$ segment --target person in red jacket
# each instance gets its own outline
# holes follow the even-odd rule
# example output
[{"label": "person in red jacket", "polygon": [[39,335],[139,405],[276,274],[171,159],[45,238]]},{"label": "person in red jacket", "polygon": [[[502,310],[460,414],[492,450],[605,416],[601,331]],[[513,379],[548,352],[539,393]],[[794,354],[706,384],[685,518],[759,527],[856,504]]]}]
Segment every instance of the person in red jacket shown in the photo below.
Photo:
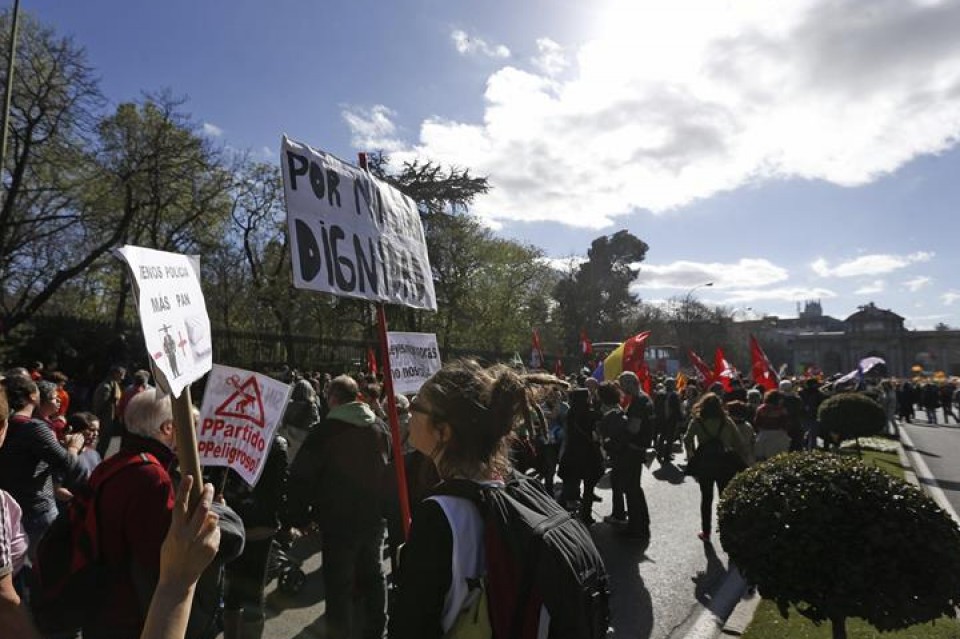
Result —
[{"label": "person in red jacket", "polygon": [[[150,388],[139,393],[129,401],[125,413],[127,430],[118,453],[101,463],[90,477],[90,487],[100,488],[98,503],[99,513],[98,541],[112,581],[99,609],[91,615],[91,620],[83,629],[84,639],[115,639],[139,636],[145,620],[145,614],[158,580],[161,545],[170,525],[175,493],[169,470],[175,458],[176,438],[170,396],[159,396],[156,389]],[[114,464],[128,465],[100,486],[100,481]]]}]

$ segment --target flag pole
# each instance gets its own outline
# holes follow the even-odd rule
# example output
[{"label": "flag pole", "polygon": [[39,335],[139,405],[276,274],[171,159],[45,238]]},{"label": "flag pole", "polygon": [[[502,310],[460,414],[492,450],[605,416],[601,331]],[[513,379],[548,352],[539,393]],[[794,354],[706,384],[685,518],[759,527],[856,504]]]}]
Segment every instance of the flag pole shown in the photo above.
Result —
[{"label": "flag pole", "polygon": [[[401,520],[405,539],[409,537],[409,532],[411,517],[404,456],[399,427],[399,423],[387,337],[388,329],[384,303],[377,302],[376,309],[384,379],[384,387],[387,397],[388,415],[392,439],[393,455],[401,513]],[[367,154],[362,152],[358,154],[359,166],[364,171],[368,171]]]},{"label": "flag pole", "polygon": [[5,101],[3,115],[2,141],[0,141],[0,179],[6,164],[6,150],[7,152],[10,112],[14,81],[15,61],[17,47],[20,0],[15,0],[12,15],[12,22],[8,56]]}]

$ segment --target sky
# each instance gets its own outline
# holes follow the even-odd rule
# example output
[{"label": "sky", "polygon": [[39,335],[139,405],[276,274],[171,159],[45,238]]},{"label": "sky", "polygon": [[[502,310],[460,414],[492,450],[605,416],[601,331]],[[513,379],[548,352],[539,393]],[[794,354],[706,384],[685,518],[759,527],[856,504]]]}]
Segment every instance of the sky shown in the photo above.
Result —
[{"label": "sky", "polygon": [[723,305],[737,317],[796,316],[798,303],[819,299],[826,314],[843,319],[869,301],[903,315],[909,328],[924,330],[942,322],[960,329],[960,210],[960,0],[403,0],[167,0],[163,2],[22,0],[21,7],[84,47],[113,106],[165,88],[188,99],[185,108],[216,143],[277,163],[282,134],[353,161],[358,150],[385,150],[395,163],[422,157],[488,177],[493,190],[471,209],[500,234],[537,246],[560,264],[585,255],[593,238],[627,229],[650,245],[633,290],[646,302],[691,295],[706,303]]}]

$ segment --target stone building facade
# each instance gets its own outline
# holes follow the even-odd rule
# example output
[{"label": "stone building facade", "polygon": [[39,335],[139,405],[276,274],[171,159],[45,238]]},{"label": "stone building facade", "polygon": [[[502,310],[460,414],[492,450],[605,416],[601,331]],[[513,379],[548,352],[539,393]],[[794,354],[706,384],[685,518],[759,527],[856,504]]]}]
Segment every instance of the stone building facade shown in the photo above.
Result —
[{"label": "stone building facade", "polygon": [[929,374],[941,371],[951,376],[960,376],[960,330],[910,330],[904,327],[904,318],[891,310],[879,308],[870,302],[842,321],[823,314],[820,302],[807,302],[797,318],[785,319],[770,317],[742,323],[764,341],[781,351],[792,372],[800,372],[811,366],[818,368],[828,375],[848,372],[856,368],[860,360],[869,356],[877,356],[886,360],[889,374],[896,376],[909,376],[916,365]]}]

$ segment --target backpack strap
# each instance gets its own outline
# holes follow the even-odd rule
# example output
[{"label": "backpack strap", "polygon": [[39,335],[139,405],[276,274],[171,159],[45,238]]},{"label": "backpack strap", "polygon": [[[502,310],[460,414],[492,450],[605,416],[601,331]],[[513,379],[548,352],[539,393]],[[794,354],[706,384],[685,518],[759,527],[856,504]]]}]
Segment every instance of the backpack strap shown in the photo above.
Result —
[{"label": "backpack strap", "polygon": [[144,451],[139,454],[127,457],[116,463],[108,464],[104,464],[105,467],[101,476],[98,477],[95,488],[99,489],[106,481],[114,476],[121,471],[131,466],[135,466],[152,463],[160,465],[158,460],[151,454]]},{"label": "backpack strap", "polygon": [[[717,430],[716,435],[710,437],[704,440],[700,445],[708,441],[721,440],[721,433],[723,429],[726,424],[726,419],[721,419],[721,423]],[[700,419],[700,423],[704,433],[707,433],[706,425],[704,421]]]},{"label": "backpack strap", "polygon": [[141,453],[123,459],[105,468],[102,475],[98,477],[95,485],[91,485],[91,503],[94,511],[95,523],[98,534],[95,540],[94,556],[98,561],[101,555],[100,546],[99,524],[100,520],[99,501],[100,494],[106,482],[118,475],[122,471],[132,467],[152,464],[163,467],[155,456],[146,452]]},{"label": "backpack strap", "polygon": [[440,482],[430,491],[428,496],[449,496],[458,497],[470,500],[480,509],[481,515],[485,515],[485,502],[484,495],[485,487],[467,479],[455,478]]}]

